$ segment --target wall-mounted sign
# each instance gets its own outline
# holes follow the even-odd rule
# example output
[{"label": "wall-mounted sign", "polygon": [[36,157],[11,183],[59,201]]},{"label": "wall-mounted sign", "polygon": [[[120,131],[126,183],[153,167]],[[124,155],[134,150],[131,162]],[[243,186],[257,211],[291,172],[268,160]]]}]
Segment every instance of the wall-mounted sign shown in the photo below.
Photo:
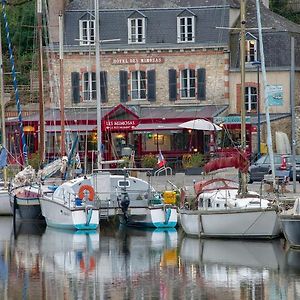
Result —
[{"label": "wall-mounted sign", "polygon": [[103,121],[104,129],[107,130],[131,130],[135,128],[139,123],[139,120],[105,120]]},{"label": "wall-mounted sign", "polygon": [[[241,116],[226,116],[222,117],[215,117],[213,118],[213,122],[217,124],[240,124],[241,122]],[[245,118],[245,122],[247,123],[251,123],[251,119],[250,116],[246,116]]]},{"label": "wall-mounted sign", "polygon": [[267,89],[268,101],[269,106],[283,106],[283,87],[280,85],[267,85]]},{"label": "wall-mounted sign", "polygon": [[129,58],[123,57],[117,58],[113,58],[111,62],[113,64],[159,64],[164,63],[164,59],[163,57],[151,56],[146,56],[144,57],[127,57]]}]

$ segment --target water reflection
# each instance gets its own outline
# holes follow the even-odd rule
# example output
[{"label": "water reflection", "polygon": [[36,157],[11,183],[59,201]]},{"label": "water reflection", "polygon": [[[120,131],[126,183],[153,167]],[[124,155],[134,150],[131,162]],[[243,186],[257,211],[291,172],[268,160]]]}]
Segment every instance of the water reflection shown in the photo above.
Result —
[{"label": "water reflection", "polygon": [[300,277],[295,277],[287,271],[291,268],[295,268],[296,272],[300,273],[300,262],[295,263],[300,257],[297,251],[290,249],[286,252],[284,241],[279,239],[270,241],[225,240],[211,239],[204,240],[185,237],[182,241],[180,255],[180,257],[186,273],[190,280],[197,285],[201,282],[201,285],[213,287],[214,290],[222,290],[226,291],[225,299],[299,299],[300,295],[299,291],[300,281]]},{"label": "water reflection", "polygon": [[248,241],[208,239],[204,240],[182,237],[176,229],[152,230],[144,230],[124,227],[102,226],[100,231],[76,232],[53,229],[40,224],[18,223],[14,231],[11,218],[0,218],[0,299],[226,299],[300,299],[300,251],[287,248],[283,240],[265,241]]}]

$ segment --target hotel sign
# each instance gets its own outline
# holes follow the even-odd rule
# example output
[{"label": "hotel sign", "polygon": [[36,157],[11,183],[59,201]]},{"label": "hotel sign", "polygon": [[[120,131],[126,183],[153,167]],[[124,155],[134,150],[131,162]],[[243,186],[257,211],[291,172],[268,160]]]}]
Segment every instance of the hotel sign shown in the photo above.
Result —
[{"label": "hotel sign", "polygon": [[[241,117],[239,116],[225,116],[223,117],[215,117],[213,118],[213,122],[217,124],[240,124],[241,122]],[[245,118],[245,122],[247,123],[251,123],[251,118],[250,116],[246,116]]]},{"label": "hotel sign", "polygon": [[139,124],[139,120],[105,120],[103,121],[104,125],[104,129],[107,130],[132,130]]},{"label": "hotel sign", "polygon": [[160,64],[164,63],[164,59],[163,57],[153,56],[146,56],[144,57],[133,57],[123,58],[113,58],[111,62],[111,63],[116,65],[123,64]]}]

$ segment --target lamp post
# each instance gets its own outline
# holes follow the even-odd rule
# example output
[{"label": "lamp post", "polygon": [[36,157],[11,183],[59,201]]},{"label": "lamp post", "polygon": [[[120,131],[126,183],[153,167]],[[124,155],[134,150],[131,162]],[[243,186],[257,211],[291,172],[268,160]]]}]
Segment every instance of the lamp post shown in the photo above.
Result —
[{"label": "lamp post", "polygon": [[259,61],[254,61],[253,63],[252,61],[252,65],[257,67],[257,147],[258,147],[257,158],[258,160],[261,156],[261,141],[260,137],[261,133],[260,122],[260,77],[259,77],[261,62]]}]

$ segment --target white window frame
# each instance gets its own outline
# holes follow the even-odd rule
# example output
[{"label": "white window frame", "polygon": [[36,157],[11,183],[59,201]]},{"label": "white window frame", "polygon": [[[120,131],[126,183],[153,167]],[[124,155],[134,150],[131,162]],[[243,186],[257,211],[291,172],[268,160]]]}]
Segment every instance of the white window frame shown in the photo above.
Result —
[{"label": "white window frame", "polygon": [[[193,16],[187,16],[185,17],[178,17],[177,20],[177,42],[180,43],[190,43],[195,42],[195,17]],[[188,20],[191,20],[191,24],[188,24]]]},{"label": "white window frame", "polygon": [[[258,91],[256,86],[248,86],[246,87],[245,88],[245,108],[247,112],[255,112],[257,111],[258,101],[258,96],[257,91]],[[255,93],[252,93],[251,89],[255,89]],[[253,106],[255,106],[254,108],[250,108]]]},{"label": "white window frame", "polygon": [[253,39],[251,40],[246,40],[246,49],[245,62],[252,62],[257,61],[257,40]]},{"label": "white window frame", "polygon": [[95,44],[95,20],[80,20],[79,23],[79,30],[80,46],[93,45]]},{"label": "white window frame", "polygon": [[[184,69],[180,71],[180,98],[183,99],[195,99],[196,97],[196,70],[194,69]],[[186,72],[186,77],[183,76],[185,76],[184,72]],[[184,91],[186,91],[186,95],[185,96]],[[191,73],[194,72],[194,75]],[[193,93],[192,95],[192,91],[194,91]]]},{"label": "white window frame", "polygon": [[[145,23],[145,18],[129,18],[128,21],[128,43],[131,44],[141,44],[145,43],[145,34],[146,32],[145,27],[146,21]],[[141,21],[141,25],[140,23]]]},{"label": "white window frame", "polygon": [[[82,78],[83,96],[83,101],[92,101],[96,100],[97,95],[96,84],[96,73],[94,72],[84,72]],[[87,75],[87,80],[86,78]]]},{"label": "white window frame", "polygon": [[[147,83],[146,72],[144,71],[139,70],[135,71],[132,71],[131,74],[131,99],[134,100],[146,100],[147,98]],[[135,79],[134,77],[134,73],[135,74],[137,75]],[[144,74],[144,78],[143,78],[142,74]],[[134,95],[136,92],[136,96]],[[144,93],[144,97],[143,95]]]}]

